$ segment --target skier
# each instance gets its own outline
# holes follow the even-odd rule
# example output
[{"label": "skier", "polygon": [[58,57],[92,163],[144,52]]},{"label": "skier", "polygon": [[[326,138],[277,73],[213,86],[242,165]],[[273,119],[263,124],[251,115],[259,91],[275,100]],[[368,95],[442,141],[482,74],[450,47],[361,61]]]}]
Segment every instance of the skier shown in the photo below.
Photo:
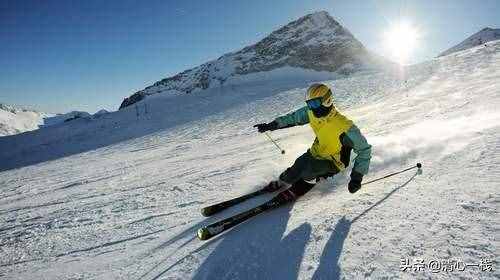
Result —
[{"label": "skier", "polygon": [[[293,201],[306,193],[314,187],[316,182],[321,178],[332,176],[346,168],[350,162],[351,150],[355,151],[357,155],[352,169],[348,186],[349,192],[354,193],[360,189],[363,176],[368,172],[371,156],[371,147],[353,122],[338,112],[333,103],[332,92],[326,84],[312,84],[306,94],[306,106],[284,116],[278,117],[273,122],[254,125],[260,133],[264,132],[309,123],[314,131],[316,138],[311,148],[297,159],[294,164],[283,172],[278,179],[269,183],[266,187],[245,195],[202,208],[201,213],[205,216],[211,216],[239,203],[262,194],[276,191],[283,187],[287,188],[276,195],[271,199],[262,204],[227,218],[202,227],[197,231],[197,235],[200,240],[207,240],[255,216]],[[422,164],[417,162],[416,166],[411,167],[368,182],[369,183],[377,181],[417,168],[420,173]]]},{"label": "skier", "polygon": [[352,121],[340,113],[333,104],[332,92],[326,84],[312,84],[306,92],[306,106],[286,115],[276,118],[273,122],[254,125],[260,133],[309,123],[315,133],[316,138],[311,148],[298,158],[291,167],[287,168],[280,176],[278,180],[270,182],[267,188],[271,190],[277,190],[283,187],[290,188],[292,197],[288,199],[293,199],[304,194],[312,188],[316,182],[323,178],[332,176],[343,170],[349,165],[351,149],[357,154],[348,185],[349,193],[355,193],[360,189],[363,176],[368,172],[371,156],[371,147],[362,134]]}]

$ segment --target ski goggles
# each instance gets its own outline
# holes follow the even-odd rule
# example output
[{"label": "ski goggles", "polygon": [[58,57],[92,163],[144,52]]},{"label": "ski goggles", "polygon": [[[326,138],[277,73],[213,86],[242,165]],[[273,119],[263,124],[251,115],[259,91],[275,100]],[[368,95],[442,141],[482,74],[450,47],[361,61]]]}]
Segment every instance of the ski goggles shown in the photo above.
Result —
[{"label": "ski goggles", "polygon": [[320,108],[322,104],[322,98],[316,98],[308,100],[307,99],[306,103],[309,109],[314,110]]}]

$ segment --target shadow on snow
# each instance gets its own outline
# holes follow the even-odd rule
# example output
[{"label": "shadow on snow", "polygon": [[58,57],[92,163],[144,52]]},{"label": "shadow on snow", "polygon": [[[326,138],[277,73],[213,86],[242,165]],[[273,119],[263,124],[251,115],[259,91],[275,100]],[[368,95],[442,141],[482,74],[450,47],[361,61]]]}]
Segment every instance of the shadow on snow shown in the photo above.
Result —
[{"label": "shadow on snow", "polygon": [[[193,279],[297,279],[299,270],[306,246],[309,241],[312,229],[311,224],[305,223],[293,230],[283,238],[289,218],[292,205],[289,205],[247,221],[246,226],[237,227],[223,236],[222,240],[196,271]],[[318,266],[311,279],[340,279],[341,273],[340,258],[345,241],[353,224],[370,211],[382,203],[396,192],[411,182],[417,176],[417,172],[403,184],[397,187],[380,200],[349,221],[344,215],[337,223],[323,250]]]},{"label": "shadow on snow", "polygon": [[288,205],[264,215],[259,216],[252,220],[247,222],[245,227],[237,227],[227,234],[199,268],[193,279],[296,279],[305,248],[311,233],[311,226],[306,222],[289,233],[286,237],[282,238],[287,226],[292,205]]},{"label": "shadow on snow", "polygon": [[382,203],[400,189],[404,187],[412,181],[417,175],[416,173],[404,183],[394,189],[383,198],[379,200],[350,221],[345,218],[345,216],[340,219],[332,232],[332,234],[325,246],[321,257],[319,265],[312,278],[313,279],[340,279],[341,270],[340,263],[339,263],[345,239],[346,239],[353,223],[354,223],[374,208]]}]

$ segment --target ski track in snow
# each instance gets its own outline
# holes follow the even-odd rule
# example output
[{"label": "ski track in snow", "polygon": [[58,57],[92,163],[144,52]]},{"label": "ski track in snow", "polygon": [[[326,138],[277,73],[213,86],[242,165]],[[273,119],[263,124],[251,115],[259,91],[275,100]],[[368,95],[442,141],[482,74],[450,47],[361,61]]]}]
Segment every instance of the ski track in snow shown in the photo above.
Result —
[{"label": "ski track in snow", "polygon": [[[182,122],[158,121],[163,112],[136,120],[132,110],[115,113],[127,122],[117,123],[113,119],[101,120],[103,127],[111,123],[122,128],[125,134],[141,126],[146,126],[139,138],[116,136],[98,129],[84,133],[91,124],[81,123],[74,133],[54,143],[44,137],[28,138],[36,132],[12,138],[20,143],[35,142],[24,151],[22,144],[14,147],[11,140],[0,141],[4,163],[0,175],[0,279],[11,279],[341,279],[383,278],[388,279],[498,279],[499,185],[500,137],[500,40],[485,47],[478,47],[407,68],[401,75],[362,73],[343,79],[329,81],[333,86],[338,107],[356,122],[373,146],[371,172],[366,179],[375,178],[419,162],[423,163],[423,174],[407,173],[368,185],[353,196],[346,191],[347,171],[319,185],[296,203],[259,216],[210,241],[200,242],[194,236],[198,228],[269,199],[268,195],[251,200],[210,218],[203,218],[199,212],[200,207],[252,191],[275,177],[309,147],[313,139],[311,130],[306,126],[271,133],[287,152],[283,157],[264,136],[254,132],[252,124],[268,121],[301,105],[305,85],[260,94],[261,87],[249,88],[238,102],[236,93],[219,92],[220,109],[203,109],[199,118],[186,119]],[[483,258],[493,260],[494,272],[483,272],[473,266],[462,272],[401,272],[399,266],[402,258],[432,260],[459,259],[468,263],[478,263]],[[203,106],[214,107],[213,99],[203,95],[189,108],[176,108],[174,112],[190,114]],[[95,138],[95,143],[81,150],[74,147],[78,139]],[[171,99],[152,100],[151,111],[160,108]],[[66,131],[56,127],[42,132],[53,140],[63,134],[50,136],[50,132]],[[54,158],[47,156],[47,148],[60,154]]]}]

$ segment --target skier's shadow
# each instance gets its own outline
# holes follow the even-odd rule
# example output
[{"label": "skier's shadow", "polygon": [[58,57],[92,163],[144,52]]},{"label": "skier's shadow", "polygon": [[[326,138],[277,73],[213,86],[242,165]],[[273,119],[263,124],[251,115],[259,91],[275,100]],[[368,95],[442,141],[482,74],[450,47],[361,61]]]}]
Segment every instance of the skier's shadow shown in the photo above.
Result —
[{"label": "skier's shadow", "polygon": [[[299,270],[305,250],[305,246],[309,242],[312,229],[307,222],[292,231],[282,239],[290,216],[291,204],[272,211],[248,221],[245,226],[238,226],[222,237],[221,241],[200,266],[194,275],[193,279],[297,279]],[[318,266],[311,279],[340,279],[341,273],[341,267],[339,262],[343,247],[352,225],[354,223],[374,208],[382,203],[400,189],[406,186],[418,174],[415,174],[403,184],[399,186],[350,221],[344,216],[337,223],[323,250]]]},{"label": "skier's shadow", "polygon": [[351,220],[347,220],[345,216],[340,219],[333,230],[330,238],[324,248],[319,265],[312,278],[313,280],[322,279],[326,279],[333,280],[340,279],[341,269],[339,262],[345,240],[347,237],[353,223],[354,223],[374,208],[382,203],[400,189],[404,187],[416,177],[418,173],[415,173],[412,177],[403,184],[394,189],[383,198],[375,203]]},{"label": "skier's shadow", "polygon": [[293,205],[288,205],[269,212],[264,215],[256,217],[242,226],[234,228],[231,232],[225,235],[222,240],[197,270],[194,279],[297,279],[299,269],[305,249],[311,233],[311,227],[307,222],[295,229],[283,238]]}]

